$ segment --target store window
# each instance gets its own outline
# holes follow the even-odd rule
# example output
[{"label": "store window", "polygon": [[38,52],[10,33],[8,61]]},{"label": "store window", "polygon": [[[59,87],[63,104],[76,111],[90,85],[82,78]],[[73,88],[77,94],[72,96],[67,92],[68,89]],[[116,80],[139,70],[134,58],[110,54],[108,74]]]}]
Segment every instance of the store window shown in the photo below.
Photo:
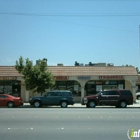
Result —
[{"label": "store window", "polygon": [[104,90],[117,89],[118,89],[118,86],[116,85],[103,85],[103,90]]},{"label": "store window", "polygon": [[91,80],[87,82],[85,86],[86,94],[89,95],[96,94],[96,81]]},{"label": "store window", "polygon": [[103,90],[116,89],[124,89],[125,87],[125,81],[123,80],[115,80],[117,81],[113,80],[107,80],[99,81],[91,80],[87,82],[85,86],[86,94],[87,95],[91,95],[96,94],[101,91]]},{"label": "store window", "polygon": [[72,81],[56,81],[55,86],[51,89],[54,90],[70,90],[74,97],[75,96],[81,96],[81,87],[79,83],[79,82],[71,80]]},{"label": "store window", "polygon": [[16,80],[16,81],[11,80],[13,81],[8,80],[10,81],[6,81],[2,80],[4,81],[0,81],[0,94],[5,94],[3,93],[9,94],[15,96],[20,96],[21,94],[21,82]]}]

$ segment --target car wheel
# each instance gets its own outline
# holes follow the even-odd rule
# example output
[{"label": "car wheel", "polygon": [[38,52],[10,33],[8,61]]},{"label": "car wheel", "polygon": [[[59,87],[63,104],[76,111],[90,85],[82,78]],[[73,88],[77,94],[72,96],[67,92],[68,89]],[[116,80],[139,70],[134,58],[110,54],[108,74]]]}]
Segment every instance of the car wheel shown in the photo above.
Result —
[{"label": "car wheel", "polygon": [[7,106],[10,108],[14,107],[14,103],[12,102],[8,102]]},{"label": "car wheel", "polygon": [[41,105],[40,101],[35,101],[34,103],[34,107],[37,107],[35,108],[40,107],[41,107]]},{"label": "car wheel", "polygon": [[121,109],[122,108],[126,108],[127,106],[127,105],[126,101],[121,101],[120,104]]},{"label": "car wheel", "polygon": [[88,103],[88,107],[93,108],[95,108],[96,104],[95,101],[91,101]]},{"label": "car wheel", "polygon": [[61,103],[61,107],[64,108],[68,107],[67,106],[67,102],[66,101],[62,101]]}]

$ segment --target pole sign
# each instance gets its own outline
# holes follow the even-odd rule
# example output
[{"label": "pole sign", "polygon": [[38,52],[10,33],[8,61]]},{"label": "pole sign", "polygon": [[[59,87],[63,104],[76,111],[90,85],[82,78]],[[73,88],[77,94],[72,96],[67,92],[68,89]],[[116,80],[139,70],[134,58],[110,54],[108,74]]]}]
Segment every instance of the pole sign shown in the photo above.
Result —
[{"label": "pole sign", "polygon": [[89,80],[90,78],[90,76],[78,76],[77,78],[81,80]]}]

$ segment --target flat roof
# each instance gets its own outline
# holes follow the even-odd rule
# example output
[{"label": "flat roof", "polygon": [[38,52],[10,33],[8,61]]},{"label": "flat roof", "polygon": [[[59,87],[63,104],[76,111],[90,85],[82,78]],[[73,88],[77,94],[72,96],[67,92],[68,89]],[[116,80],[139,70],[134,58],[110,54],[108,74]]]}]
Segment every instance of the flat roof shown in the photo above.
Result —
[{"label": "flat roof", "polygon": [[[132,76],[137,75],[137,72],[135,67],[131,66],[106,66],[102,67],[98,66],[100,67],[95,66],[97,67],[91,66],[48,66],[48,71],[49,71],[55,76],[90,76],[94,75],[92,76],[110,75],[123,75]],[[18,72],[15,68],[14,66],[0,66],[0,76],[22,76],[22,75],[18,73]]]}]

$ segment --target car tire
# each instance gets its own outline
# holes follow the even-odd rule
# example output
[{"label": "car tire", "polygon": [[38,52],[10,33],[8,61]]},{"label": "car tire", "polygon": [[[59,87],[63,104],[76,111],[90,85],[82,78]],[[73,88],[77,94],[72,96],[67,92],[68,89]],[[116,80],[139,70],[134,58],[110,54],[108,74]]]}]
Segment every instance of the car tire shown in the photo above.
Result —
[{"label": "car tire", "polygon": [[96,104],[95,101],[89,101],[88,106],[90,108],[95,108]]},{"label": "car tire", "polygon": [[127,106],[127,105],[126,101],[120,101],[119,107],[120,106],[122,108],[126,108]]},{"label": "car tire", "polygon": [[61,103],[61,107],[64,108],[66,108],[68,104],[67,103],[66,101],[62,101]]},{"label": "car tire", "polygon": [[8,102],[7,106],[10,108],[14,107],[14,103],[12,102]]},{"label": "car tire", "polygon": [[34,103],[34,107],[39,108],[37,107],[41,107],[41,102],[39,101],[35,101]]}]

